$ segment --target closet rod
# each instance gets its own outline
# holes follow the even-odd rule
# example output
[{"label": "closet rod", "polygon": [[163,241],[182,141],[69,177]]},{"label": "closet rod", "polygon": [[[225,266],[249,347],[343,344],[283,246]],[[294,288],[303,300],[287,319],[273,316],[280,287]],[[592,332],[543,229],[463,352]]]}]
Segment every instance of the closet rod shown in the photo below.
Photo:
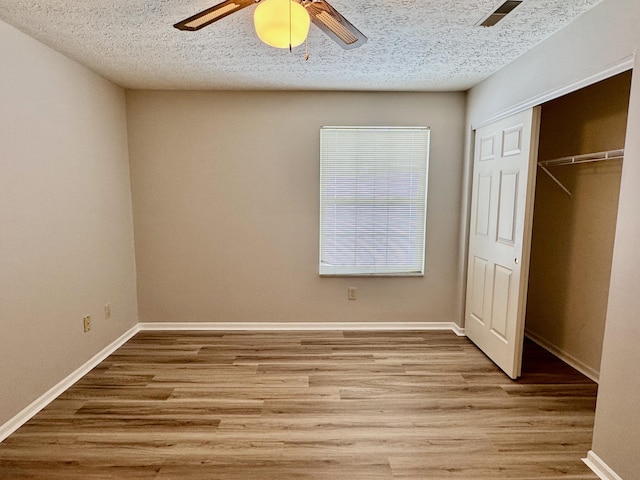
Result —
[{"label": "closet rod", "polygon": [[608,151],[593,153],[565,157],[538,162],[538,165],[545,167],[552,166],[556,166],[574,164],[595,162],[607,160],[622,159],[624,155],[624,149],[617,149]]}]

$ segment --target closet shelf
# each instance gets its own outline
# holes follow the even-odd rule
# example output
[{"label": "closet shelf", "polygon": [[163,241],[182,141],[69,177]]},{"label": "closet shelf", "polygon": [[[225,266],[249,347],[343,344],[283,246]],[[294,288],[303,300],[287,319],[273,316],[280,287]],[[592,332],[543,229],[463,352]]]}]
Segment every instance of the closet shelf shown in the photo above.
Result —
[{"label": "closet shelf", "polygon": [[601,161],[622,159],[624,155],[624,149],[618,149],[616,150],[612,150],[606,151],[572,156],[542,161],[538,162],[538,165],[544,167],[566,165],[595,162]]},{"label": "closet shelf", "polygon": [[587,163],[620,159],[624,158],[624,149],[617,149],[619,150],[614,150],[592,153],[560,158],[538,162],[538,166],[569,196],[571,196],[571,192],[545,167]]}]

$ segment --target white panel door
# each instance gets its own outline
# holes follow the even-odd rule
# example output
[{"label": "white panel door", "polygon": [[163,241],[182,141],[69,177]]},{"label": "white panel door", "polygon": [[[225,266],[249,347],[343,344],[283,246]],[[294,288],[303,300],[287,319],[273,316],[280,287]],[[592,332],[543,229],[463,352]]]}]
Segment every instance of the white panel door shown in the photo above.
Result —
[{"label": "white panel door", "polygon": [[469,338],[512,378],[517,378],[521,374],[522,351],[532,224],[539,126],[539,108],[534,108],[478,129],[475,134],[474,170],[469,238],[468,271],[465,316],[465,329]]}]

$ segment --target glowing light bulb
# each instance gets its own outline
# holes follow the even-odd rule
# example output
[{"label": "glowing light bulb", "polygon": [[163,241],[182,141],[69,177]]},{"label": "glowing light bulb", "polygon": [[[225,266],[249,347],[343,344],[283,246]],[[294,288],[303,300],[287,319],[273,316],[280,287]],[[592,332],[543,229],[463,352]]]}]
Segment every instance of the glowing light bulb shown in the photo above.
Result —
[{"label": "glowing light bulb", "polygon": [[310,18],[305,8],[300,4],[291,0],[262,0],[255,9],[254,16],[254,24],[255,30],[259,38],[265,43],[271,46],[279,48],[286,48],[298,46],[304,42],[307,36],[310,24]]}]

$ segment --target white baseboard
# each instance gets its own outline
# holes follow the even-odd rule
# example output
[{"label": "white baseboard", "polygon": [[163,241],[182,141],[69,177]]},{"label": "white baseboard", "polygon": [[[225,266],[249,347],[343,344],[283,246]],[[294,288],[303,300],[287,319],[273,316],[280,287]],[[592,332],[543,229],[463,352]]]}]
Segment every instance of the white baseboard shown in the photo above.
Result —
[{"label": "white baseboard", "polygon": [[0,443],[5,439],[111,354],[137,333],[141,331],[166,331],[170,330],[183,331],[205,330],[218,331],[222,330],[239,331],[257,330],[262,331],[319,331],[338,330],[361,331],[390,331],[397,330],[451,331],[459,336],[465,336],[464,329],[452,322],[314,322],[310,323],[300,322],[179,322],[172,323],[157,322],[153,323],[139,323],[99,352],[84,364],[46,392],[10,420],[0,427]]},{"label": "white baseboard", "polygon": [[600,457],[591,450],[587,453],[587,457],[582,459],[585,464],[602,480],[624,480],[620,476],[615,473]]},{"label": "white baseboard", "polygon": [[0,426],[0,443],[70,387],[107,357],[121,346],[139,331],[137,324],[95,355],[84,364],[38,398],[6,423]]},{"label": "white baseboard", "polygon": [[452,331],[459,336],[465,336],[464,329],[453,322],[151,322],[137,324],[140,331],[165,331],[170,330],[185,331],[189,330],[216,331],[226,330],[233,331],[324,331],[335,330],[358,331],[389,331],[398,330],[405,331],[410,330],[421,331]]},{"label": "white baseboard", "polygon": [[525,336],[543,348],[547,350],[593,381],[597,383],[599,382],[599,372],[570,354],[567,353],[558,347],[527,330],[525,330]]},{"label": "white baseboard", "polygon": [[466,337],[465,327],[461,327],[456,324],[452,322],[451,324],[450,322],[450,327],[451,329],[457,336]]}]

